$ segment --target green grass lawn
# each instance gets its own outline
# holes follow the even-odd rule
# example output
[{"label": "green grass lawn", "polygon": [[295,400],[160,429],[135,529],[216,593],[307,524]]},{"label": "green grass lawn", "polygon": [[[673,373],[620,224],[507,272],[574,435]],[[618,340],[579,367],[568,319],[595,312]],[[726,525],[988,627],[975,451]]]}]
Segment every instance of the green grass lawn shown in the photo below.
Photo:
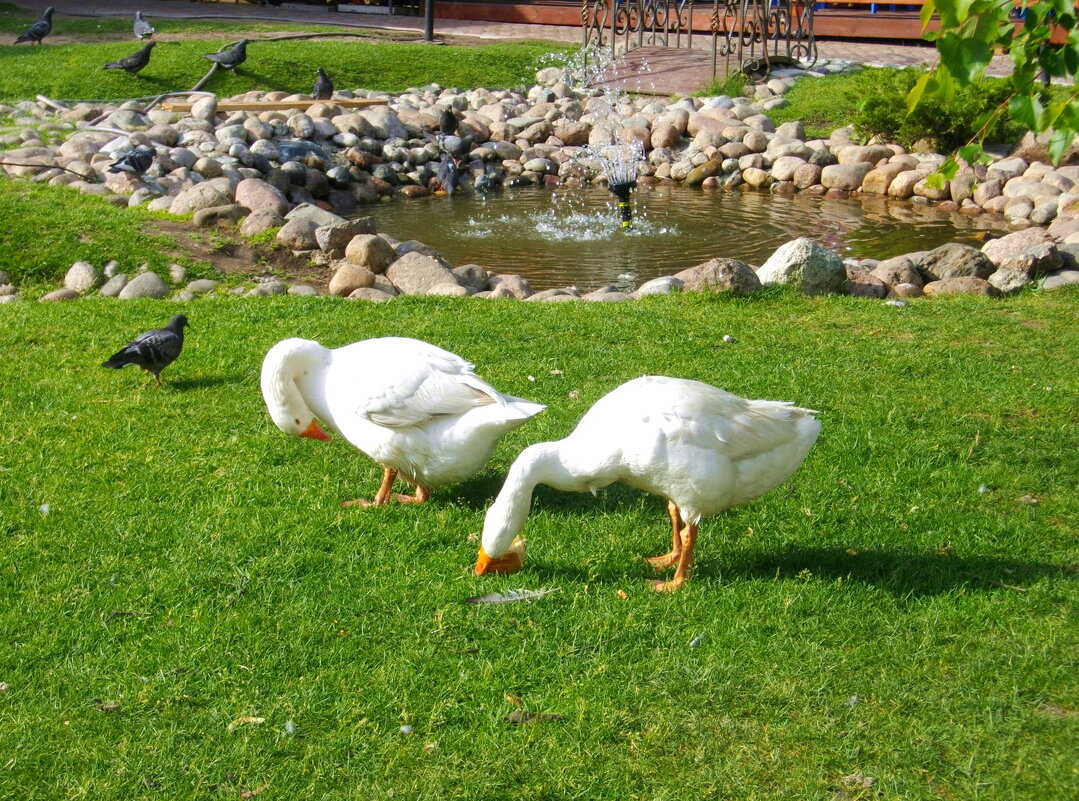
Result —
[{"label": "green grass lawn", "polygon": [[[628,799],[1064,799],[1079,794],[1079,558],[1077,292],[1060,291],[998,300],[935,299],[900,309],[848,297],[808,300],[772,292],[745,301],[686,296],[619,304],[529,304],[442,299],[402,299],[383,305],[315,299],[20,303],[0,307],[0,536],[0,683],[0,798],[235,798],[261,789],[263,798]],[[820,410],[824,432],[802,468],[783,488],[703,525],[694,574],[681,593],[661,597],[645,586],[652,572],[639,558],[666,550],[670,535],[662,500],[618,486],[592,495],[538,491],[529,523],[526,571],[506,578],[471,575],[483,514],[513,456],[528,443],[564,436],[598,396],[642,372],[703,379],[741,395],[789,400]],[[370,336],[413,335],[461,353],[501,390],[549,404],[546,412],[503,439],[491,464],[470,482],[439,489],[422,508],[342,509],[340,501],[374,493],[381,471],[338,439],[326,444],[286,437],[271,424],[257,388],[261,357],[276,340],[301,335],[335,346]],[[157,389],[146,374],[98,367],[120,344],[179,310],[191,319],[186,350]],[[467,596],[520,587],[561,589],[540,601],[499,606],[467,605]],[[562,716],[516,726],[510,694],[529,712]]]}]

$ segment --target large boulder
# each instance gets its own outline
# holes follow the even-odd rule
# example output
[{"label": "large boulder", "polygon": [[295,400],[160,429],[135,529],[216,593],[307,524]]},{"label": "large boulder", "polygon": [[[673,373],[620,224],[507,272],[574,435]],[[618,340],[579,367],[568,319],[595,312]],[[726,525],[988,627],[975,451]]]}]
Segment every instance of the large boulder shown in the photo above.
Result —
[{"label": "large boulder", "polygon": [[169,207],[170,213],[178,215],[189,214],[201,209],[230,204],[233,200],[230,195],[217,180],[195,184],[180,192],[172,201]]},{"label": "large boulder", "polygon": [[724,293],[728,292],[738,295],[748,295],[760,290],[763,286],[756,272],[746,263],[735,259],[725,258],[714,258],[704,263],[684,270],[674,275],[674,278],[681,282],[684,291],[706,291],[716,293]]},{"label": "large boulder", "polygon": [[846,270],[841,257],[809,238],[799,238],[783,245],[756,271],[762,284],[790,285],[798,288],[806,295],[815,295],[839,293],[844,290],[847,280]]},{"label": "large boulder", "polygon": [[370,271],[346,261],[341,261],[330,282],[328,289],[330,294],[342,297],[350,297],[354,291],[373,287],[375,282],[375,275]]},{"label": "large boulder", "polygon": [[[451,271],[434,259],[419,252],[409,252],[394,261],[386,270],[386,275],[397,290],[403,294],[414,295],[448,294],[439,287],[447,286],[460,287]],[[455,290],[452,294],[457,294]]]},{"label": "large boulder", "polygon": [[303,218],[289,219],[279,230],[276,236],[277,243],[292,250],[301,251],[316,250],[318,246],[316,236],[317,224],[312,220]]},{"label": "large boulder", "polygon": [[137,275],[123,287],[118,296],[120,299],[163,298],[167,296],[169,292],[168,286],[156,273],[148,271]]},{"label": "large boulder", "polygon": [[289,202],[285,195],[276,187],[262,179],[252,178],[246,178],[237,184],[235,195],[236,202],[253,212],[267,209],[272,210],[283,216],[289,211]]},{"label": "large boulder", "polygon": [[316,240],[319,248],[334,258],[341,258],[352,239],[359,235],[373,235],[377,232],[374,219],[370,217],[360,217],[352,219],[319,226],[315,232]]},{"label": "large boulder", "polygon": [[1063,259],[1053,239],[1045,229],[1037,227],[1030,227],[987,242],[982,248],[982,252],[999,268],[1022,273],[1030,278],[1060,269],[1063,265]]},{"label": "large boulder", "polygon": [[961,294],[991,297],[1000,296],[1000,291],[986,280],[972,276],[962,276],[929,282],[922,288],[925,296],[933,296]]},{"label": "large boulder", "polygon": [[393,247],[383,238],[373,234],[360,234],[353,237],[346,246],[344,258],[355,265],[363,267],[376,274],[384,273],[386,269],[397,257]]},{"label": "large boulder", "polygon": [[985,280],[997,269],[989,257],[976,248],[958,243],[948,243],[931,251],[923,257],[918,266],[926,282],[931,282],[960,277],[974,277]]}]

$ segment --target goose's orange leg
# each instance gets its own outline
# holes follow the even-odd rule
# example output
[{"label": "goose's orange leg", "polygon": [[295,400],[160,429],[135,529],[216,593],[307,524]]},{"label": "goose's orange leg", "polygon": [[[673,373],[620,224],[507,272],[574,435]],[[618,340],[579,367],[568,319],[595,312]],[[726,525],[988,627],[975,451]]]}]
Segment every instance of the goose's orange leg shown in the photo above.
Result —
[{"label": "goose's orange leg", "polygon": [[682,550],[674,576],[671,580],[666,582],[658,581],[653,582],[654,589],[659,592],[671,592],[680,588],[686,579],[689,567],[692,561],[697,531],[697,524],[688,524],[682,533]]},{"label": "goose's orange leg", "polygon": [[678,508],[673,501],[668,501],[668,510],[672,525],[672,549],[670,553],[652,558],[646,558],[646,562],[659,571],[668,568],[680,560],[682,549],[682,540],[681,536],[682,524]]},{"label": "goose's orange leg", "polygon": [[398,472],[389,468],[384,468],[384,474],[382,483],[373,500],[359,499],[343,502],[343,506],[347,507],[355,505],[366,507],[387,505],[392,500],[402,503],[424,503],[429,497],[429,492],[426,488],[417,485],[415,495],[392,493],[392,487]]}]

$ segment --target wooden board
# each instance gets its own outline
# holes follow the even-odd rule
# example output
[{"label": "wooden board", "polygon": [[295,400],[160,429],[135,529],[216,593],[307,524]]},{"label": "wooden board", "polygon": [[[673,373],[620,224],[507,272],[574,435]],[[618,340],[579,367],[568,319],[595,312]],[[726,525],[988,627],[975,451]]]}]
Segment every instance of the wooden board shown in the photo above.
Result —
[{"label": "wooden board", "polygon": [[[326,102],[335,104],[343,108],[356,108],[387,104],[387,99],[337,99],[325,101],[306,100],[280,101],[218,101],[216,110],[220,112],[241,111],[254,111],[300,109],[305,109],[317,102]],[[182,112],[190,111],[194,104],[189,102],[165,101],[159,107],[167,111]]]}]

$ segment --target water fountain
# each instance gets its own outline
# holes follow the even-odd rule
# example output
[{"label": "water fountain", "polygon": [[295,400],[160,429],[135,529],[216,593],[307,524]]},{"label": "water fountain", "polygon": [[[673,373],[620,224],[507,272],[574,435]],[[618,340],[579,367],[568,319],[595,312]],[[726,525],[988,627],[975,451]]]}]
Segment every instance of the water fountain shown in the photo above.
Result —
[{"label": "water fountain", "polygon": [[636,186],[637,166],[643,157],[643,146],[638,142],[595,146],[588,149],[589,153],[599,161],[602,171],[607,178],[609,191],[617,197],[622,229],[632,228],[632,206],[630,200],[630,193]]}]

